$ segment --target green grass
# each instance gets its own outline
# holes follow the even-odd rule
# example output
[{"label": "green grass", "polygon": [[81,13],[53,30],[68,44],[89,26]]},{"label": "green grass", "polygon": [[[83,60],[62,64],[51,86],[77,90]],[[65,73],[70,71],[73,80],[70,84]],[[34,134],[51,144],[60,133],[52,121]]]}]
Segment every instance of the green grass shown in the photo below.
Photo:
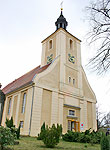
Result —
[{"label": "green grass", "polygon": [[[46,148],[42,141],[35,139],[37,138],[29,137],[21,137],[19,141],[19,145],[9,146],[8,147],[14,150],[53,150],[53,149],[54,148]],[[77,143],[71,142],[67,142],[60,140],[60,142],[54,149],[54,150],[96,150],[100,150],[100,145],[96,144],[93,146],[90,145],[92,144]]]}]

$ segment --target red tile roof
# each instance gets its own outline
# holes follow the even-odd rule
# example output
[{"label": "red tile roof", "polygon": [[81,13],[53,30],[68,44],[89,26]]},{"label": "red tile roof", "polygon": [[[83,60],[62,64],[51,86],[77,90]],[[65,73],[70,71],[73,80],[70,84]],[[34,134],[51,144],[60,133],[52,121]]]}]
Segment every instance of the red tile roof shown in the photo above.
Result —
[{"label": "red tile roof", "polygon": [[24,86],[32,83],[34,81],[32,81],[35,75],[40,73],[47,69],[48,68],[50,64],[46,65],[42,67],[40,67],[40,65],[29,72],[20,77],[7,85],[7,86],[2,89],[2,91],[5,93],[3,94],[7,94],[15,90]]}]

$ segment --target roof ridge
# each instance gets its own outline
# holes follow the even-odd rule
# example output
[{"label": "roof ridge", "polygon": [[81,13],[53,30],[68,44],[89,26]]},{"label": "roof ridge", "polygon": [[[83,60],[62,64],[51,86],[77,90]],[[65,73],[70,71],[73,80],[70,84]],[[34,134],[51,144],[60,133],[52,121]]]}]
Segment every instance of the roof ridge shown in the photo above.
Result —
[{"label": "roof ridge", "polygon": [[26,73],[18,78],[14,80],[5,86],[2,90],[8,86],[9,86],[13,83],[21,78],[27,74],[31,72],[35,69],[39,68],[40,66],[40,65],[31,70]]},{"label": "roof ridge", "polygon": [[14,90],[19,88],[23,86],[24,85],[29,84],[27,83],[33,82],[33,77],[38,74],[42,72],[48,68],[51,63],[49,64],[47,64],[41,67],[41,65],[38,66],[26,73],[13,81],[4,87],[2,90],[4,93],[5,94],[7,94],[13,91]]}]

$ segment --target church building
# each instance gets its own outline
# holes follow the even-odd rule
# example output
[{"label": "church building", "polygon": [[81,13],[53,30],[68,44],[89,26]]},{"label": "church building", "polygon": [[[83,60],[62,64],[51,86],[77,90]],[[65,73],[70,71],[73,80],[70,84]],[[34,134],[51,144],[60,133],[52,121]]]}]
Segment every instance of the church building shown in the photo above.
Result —
[{"label": "church building", "polygon": [[64,17],[62,9],[61,8],[61,13],[59,17],[55,23],[56,27],[56,31],[50,35],[42,41],[42,49],[41,64],[29,72],[10,83],[5,87],[2,90],[6,96],[3,113],[2,120],[2,125],[5,126],[6,118],[10,119],[12,115],[15,127],[21,126],[21,134],[24,135],[37,136],[43,123],[49,126],[52,126],[52,124],[62,124],[63,129],[63,133],[65,133],[69,130],[82,132],[90,128],[93,130],[97,130],[96,121],[96,98],[94,93],[88,81],[85,73],[81,63],[81,41],[70,33],[67,30],[68,23]]}]

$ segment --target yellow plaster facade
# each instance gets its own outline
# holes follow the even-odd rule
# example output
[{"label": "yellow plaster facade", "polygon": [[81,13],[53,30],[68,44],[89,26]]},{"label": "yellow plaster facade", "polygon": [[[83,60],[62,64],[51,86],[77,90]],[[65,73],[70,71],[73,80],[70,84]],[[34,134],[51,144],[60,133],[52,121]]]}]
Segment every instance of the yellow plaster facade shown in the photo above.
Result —
[{"label": "yellow plaster facade", "polygon": [[[6,118],[11,118],[13,115],[14,123],[17,128],[21,122],[21,135],[27,135],[36,136],[40,131],[41,125],[45,122],[49,127],[53,124],[58,124],[56,123],[62,124],[63,129],[63,133],[65,133],[69,130],[80,131],[84,131],[90,128],[97,131],[96,124],[96,99],[95,95],[88,82],[85,73],[81,64],[81,41],[62,28],[59,28],[58,30],[44,40],[42,42],[42,48],[41,67],[45,66],[48,62],[50,55],[51,57],[52,61],[48,68],[33,77],[32,84],[27,86],[22,87],[11,92],[6,95],[6,99],[4,109],[2,121],[2,125],[5,126]],[[25,101],[23,101],[23,97],[24,93],[26,94]],[[23,106],[25,111],[22,113]],[[11,98],[11,104],[8,103]],[[10,108],[10,113],[9,111]]]}]

